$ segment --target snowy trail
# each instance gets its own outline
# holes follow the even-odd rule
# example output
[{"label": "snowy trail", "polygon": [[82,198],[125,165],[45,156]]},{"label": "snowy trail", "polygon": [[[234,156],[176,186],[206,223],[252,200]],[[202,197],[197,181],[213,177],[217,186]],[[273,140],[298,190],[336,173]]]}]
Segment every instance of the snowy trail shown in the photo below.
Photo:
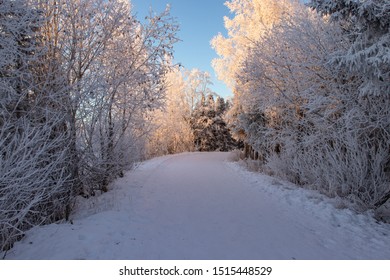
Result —
[{"label": "snowy trail", "polygon": [[335,209],[326,198],[309,191],[293,188],[288,184],[267,176],[246,172],[233,163],[226,162],[229,153],[189,153],[154,159],[145,163],[116,182],[115,189],[97,198],[84,202],[84,207],[78,210],[73,220],[73,224],[55,224],[33,229],[7,255],[7,259],[390,259],[390,225],[378,224],[368,215],[357,215],[348,210]]}]

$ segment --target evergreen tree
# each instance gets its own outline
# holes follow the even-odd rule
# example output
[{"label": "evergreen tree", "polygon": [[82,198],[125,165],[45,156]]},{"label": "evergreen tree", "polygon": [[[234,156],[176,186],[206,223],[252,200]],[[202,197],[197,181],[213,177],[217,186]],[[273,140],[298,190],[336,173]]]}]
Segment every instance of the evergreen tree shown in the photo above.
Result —
[{"label": "evergreen tree", "polygon": [[358,76],[362,81],[359,90],[360,96],[375,96],[388,95],[390,88],[389,84],[390,74],[389,54],[390,48],[390,4],[388,0],[365,1],[335,0],[313,0],[308,4],[320,13],[324,15],[330,16],[331,20],[339,24],[343,29],[347,38],[351,43],[350,47],[347,52],[341,52],[336,55],[333,61],[336,66],[347,67],[349,71]]},{"label": "evergreen tree", "polygon": [[212,94],[208,94],[207,99],[203,96],[193,112],[191,120],[191,127],[193,131],[195,148],[200,151],[228,151],[235,147],[236,144],[230,133],[225,121],[224,122],[223,116],[226,110],[227,106],[223,98],[218,97],[216,103]]}]

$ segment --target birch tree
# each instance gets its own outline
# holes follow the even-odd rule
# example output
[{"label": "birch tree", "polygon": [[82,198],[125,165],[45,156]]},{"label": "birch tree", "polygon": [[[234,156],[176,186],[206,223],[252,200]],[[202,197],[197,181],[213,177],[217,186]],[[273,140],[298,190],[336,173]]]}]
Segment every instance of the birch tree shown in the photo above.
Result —
[{"label": "birch tree", "polygon": [[126,5],[117,11],[116,17],[122,19],[120,24],[106,44],[106,49],[96,62],[92,64],[92,68],[100,78],[95,84],[100,86],[86,100],[82,109],[92,112],[93,118],[84,118],[81,132],[82,148],[86,153],[84,157],[84,186],[88,185],[91,193],[95,189],[107,190],[107,186],[115,177],[119,176],[135,162],[140,160],[145,146],[145,141],[150,130],[149,112],[161,108],[166,91],[165,76],[171,67],[169,63],[173,54],[173,45],[177,40],[175,35],[177,26],[169,14],[169,8],[159,14],[150,14],[147,23],[140,23],[131,13],[130,6]]},{"label": "birch tree", "polygon": [[193,151],[193,134],[189,122],[192,108],[193,96],[187,96],[188,90],[188,85],[185,79],[186,75],[184,71],[177,66],[165,76],[167,87],[166,96],[163,108],[158,110],[154,110],[151,114],[153,128],[152,132],[148,138],[148,142],[147,146],[148,156],[156,156],[184,152],[189,151]]},{"label": "birch tree", "polygon": [[226,38],[220,33],[211,40],[211,45],[220,57],[213,60],[212,64],[216,72],[219,79],[223,81],[234,91],[235,77],[239,71],[240,67],[253,43],[258,40],[267,30],[280,20],[281,15],[289,11],[291,2],[287,0],[278,1],[268,0],[231,0],[224,3],[234,15],[234,18],[224,17],[224,24],[228,34]]}]

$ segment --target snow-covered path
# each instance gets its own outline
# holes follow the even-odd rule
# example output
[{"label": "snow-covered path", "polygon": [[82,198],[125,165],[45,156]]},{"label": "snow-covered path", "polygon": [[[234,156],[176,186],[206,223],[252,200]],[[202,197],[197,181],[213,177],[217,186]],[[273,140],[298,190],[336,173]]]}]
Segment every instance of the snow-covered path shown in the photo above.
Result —
[{"label": "snow-covered path", "polygon": [[150,160],[117,181],[113,190],[99,197],[84,202],[73,218],[73,224],[55,224],[33,229],[7,255],[8,259],[274,259],[390,259],[390,225],[378,224],[368,215],[357,215],[348,210],[335,209],[329,200],[313,192],[295,188],[287,183],[263,175],[246,172],[235,163],[226,162],[229,153],[187,153]]}]

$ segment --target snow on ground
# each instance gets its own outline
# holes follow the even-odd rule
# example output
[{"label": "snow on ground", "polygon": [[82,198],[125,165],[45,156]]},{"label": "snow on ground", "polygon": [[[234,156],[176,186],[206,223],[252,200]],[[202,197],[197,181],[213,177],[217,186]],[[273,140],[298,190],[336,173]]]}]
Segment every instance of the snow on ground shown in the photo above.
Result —
[{"label": "snow on ground", "polygon": [[80,200],[71,223],[54,224],[35,228],[29,231],[24,239],[17,243],[6,255],[6,259],[205,259],[390,259],[390,225],[377,223],[370,214],[358,214],[346,209],[337,209],[329,198],[268,176],[249,172],[236,163],[228,162],[229,153],[185,153],[153,159],[141,164],[137,169],[127,173],[125,177],[116,181],[110,192],[88,200]]}]

